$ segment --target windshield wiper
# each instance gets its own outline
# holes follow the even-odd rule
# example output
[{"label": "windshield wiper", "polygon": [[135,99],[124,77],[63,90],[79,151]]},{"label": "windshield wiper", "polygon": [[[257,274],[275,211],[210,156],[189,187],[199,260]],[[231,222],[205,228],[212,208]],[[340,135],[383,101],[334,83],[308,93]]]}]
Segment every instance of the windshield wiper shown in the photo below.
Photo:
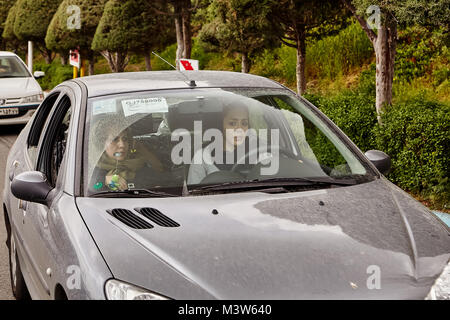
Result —
[{"label": "windshield wiper", "polygon": [[195,194],[212,191],[242,190],[259,189],[278,187],[325,186],[330,186],[334,185],[343,186],[348,186],[357,184],[356,180],[349,179],[343,180],[337,180],[327,177],[316,177],[314,178],[281,178],[259,179],[249,180],[234,182],[226,182],[218,184],[210,185],[194,189],[189,191],[190,194]]},{"label": "windshield wiper", "polygon": [[119,196],[132,197],[178,197],[178,195],[168,193],[160,191],[154,191],[146,189],[125,189],[127,190],[119,191],[121,190],[115,191],[105,191],[97,193],[90,195],[90,197],[115,197]]}]

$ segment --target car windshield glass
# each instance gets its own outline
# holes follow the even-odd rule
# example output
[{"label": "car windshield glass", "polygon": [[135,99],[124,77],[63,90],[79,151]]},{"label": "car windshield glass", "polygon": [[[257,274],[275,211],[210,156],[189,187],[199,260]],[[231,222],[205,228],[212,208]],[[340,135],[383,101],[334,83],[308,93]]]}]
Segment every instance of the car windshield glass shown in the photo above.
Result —
[{"label": "car windshield glass", "polygon": [[[197,89],[191,90],[140,92],[90,98],[88,102],[84,164],[85,194],[90,195],[111,192],[121,196],[132,189],[158,191],[159,195],[188,195],[191,191],[235,183],[245,186],[249,183],[264,185],[269,183],[278,186],[291,185],[298,181],[302,186],[316,184],[324,188],[327,184],[348,185],[344,180],[359,183],[374,179],[374,172],[351,151],[348,146],[315,112],[288,90],[234,89]],[[152,197],[152,192],[141,193]],[[238,193],[242,188],[234,188]]]},{"label": "car windshield glass", "polygon": [[29,77],[31,76],[24,64],[20,62],[18,58],[13,56],[8,56],[6,57],[0,57],[0,78],[6,78],[25,77]]}]

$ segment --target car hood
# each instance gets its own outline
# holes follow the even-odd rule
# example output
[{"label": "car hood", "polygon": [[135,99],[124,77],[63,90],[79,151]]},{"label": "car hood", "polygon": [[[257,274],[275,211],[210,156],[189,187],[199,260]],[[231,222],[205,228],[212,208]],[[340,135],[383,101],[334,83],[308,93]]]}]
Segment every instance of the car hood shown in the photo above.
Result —
[{"label": "car hood", "polygon": [[41,88],[37,82],[33,77],[26,77],[22,78],[0,78],[0,98],[19,98],[31,95],[38,94],[42,92]]},{"label": "car hood", "polygon": [[[176,198],[136,199],[121,199],[77,198],[77,205],[114,276],[121,280],[135,284],[176,299],[368,299],[421,299],[425,297],[433,283],[450,258],[450,234],[447,228],[434,217],[430,211],[384,178],[371,182],[353,186],[283,194],[270,194],[255,192]],[[143,230],[132,229],[109,215],[106,210],[116,208],[136,209],[140,207],[154,208],[178,223],[179,227],[161,227],[150,221],[155,228]]]}]

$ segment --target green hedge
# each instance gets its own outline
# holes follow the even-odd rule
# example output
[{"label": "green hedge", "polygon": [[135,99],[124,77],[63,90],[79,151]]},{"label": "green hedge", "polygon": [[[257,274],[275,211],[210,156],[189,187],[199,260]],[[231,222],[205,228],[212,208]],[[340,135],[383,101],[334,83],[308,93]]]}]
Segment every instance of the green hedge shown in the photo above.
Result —
[{"label": "green hedge", "polygon": [[377,147],[391,156],[393,163],[393,169],[389,176],[390,180],[402,188],[421,195],[435,202],[442,202],[448,206],[450,198],[450,185],[449,181],[450,169],[450,105],[427,100],[419,95],[407,102],[391,106],[382,116],[383,125],[374,127]]},{"label": "green hedge", "polygon": [[377,122],[377,118],[375,108],[375,104],[374,67],[367,71],[363,72],[360,78],[359,86],[357,90],[344,90],[338,94],[332,97],[328,97],[312,94],[306,94],[303,96],[315,105],[331,119],[340,129],[344,131],[361,150],[365,151],[376,148],[375,140],[372,131]]},{"label": "green hedge", "polygon": [[307,98],[317,106],[342,130],[357,144],[360,149],[365,151],[375,148],[375,143],[372,131],[373,127],[375,126],[377,121],[375,109],[375,104],[364,96],[353,92],[346,92],[336,97],[329,99],[322,97],[315,97],[307,96]]},{"label": "green hedge", "polygon": [[33,71],[44,71],[46,75],[42,78],[38,79],[38,81],[41,86],[43,90],[51,90],[60,83],[73,78],[73,67],[69,65],[62,65],[58,59],[55,59],[51,64],[47,64],[44,62],[35,62],[33,66]]},{"label": "green hedge", "polygon": [[[395,104],[386,109],[382,116],[382,126],[377,124],[373,88],[369,80],[373,70],[369,70],[361,79],[360,86],[356,91],[345,91],[333,97],[327,97],[312,95],[304,96],[318,107],[355,142],[362,151],[377,149],[385,152],[392,158],[392,169],[388,177],[392,182],[404,189],[431,201],[438,208],[450,206],[450,104],[436,102],[430,100],[420,93],[404,102]],[[311,141],[313,150],[328,148],[318,139]],[[327,161],[333,163],[333,159]]]}]

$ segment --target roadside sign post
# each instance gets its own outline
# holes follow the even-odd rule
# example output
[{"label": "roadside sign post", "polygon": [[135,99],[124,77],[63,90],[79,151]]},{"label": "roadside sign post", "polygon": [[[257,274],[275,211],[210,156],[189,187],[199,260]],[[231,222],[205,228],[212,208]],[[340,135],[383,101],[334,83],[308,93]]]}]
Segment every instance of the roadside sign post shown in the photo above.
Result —
[{"label": "roadside sign post", "polygon": [[31,74],[32,73],[33,75],[33,43],[32,41],[28,41],[28,68]]},{"label": "roadside sign post", "polygon": [[70,50],[70,52],[69,63],[74,67],[73,72],[73,77],[74,79],[78,77],[78,69],[80,69],[81,60],[80,55],[78,50]]},{"label": "roadside sign post", "polygon": [[84,77],[85,75],[85,61],[81,60],[80,62],[81,66],[80,71],[80,77]]}]

